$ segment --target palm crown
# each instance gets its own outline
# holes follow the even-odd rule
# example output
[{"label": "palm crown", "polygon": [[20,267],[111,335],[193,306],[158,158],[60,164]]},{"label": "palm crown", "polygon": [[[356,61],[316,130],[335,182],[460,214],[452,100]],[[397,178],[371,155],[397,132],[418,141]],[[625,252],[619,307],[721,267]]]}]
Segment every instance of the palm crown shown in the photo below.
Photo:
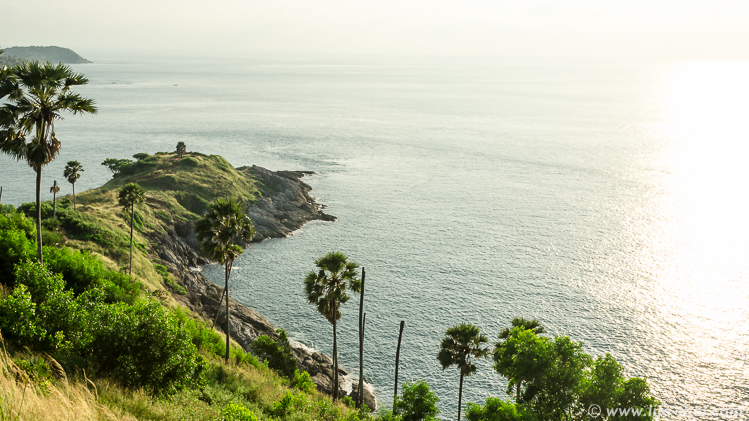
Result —
[{"label": "palm crown", "polygon": [[471,361],[476,358],[486,358],[488,355],[488,348],[482,348],[482,345],[488,343],[488,339],[486,335],[481,334],[479,328],[473,325],[464,323],[447,329],[446,334],[441,343],[439,352],[437,358],[444,370],[445,369],[455,364],[460,370],[462,376],[468,376],[476,372],[477,368]]},{"label": "palm crown", "polygon": [[71,91],[71,87],[88,83],[88,80],[82,74],[73,72],[70,67],[62,64],[54,65],[50,63],[27,62],[14,68],[0,85],[0,99],[8,96],[8,102],[0,108],[0,144],[3,152],[18,160],[23,159],[37,171],[55,158],[60,149],[60,142],[55,133],[55,121],[61,118],[61,112],[84,113],[95,114],[97,110],[93,100],[85,98]]},{"label": "palm crown", "polygon": [[81,174],[84,170],[79,162],[74,160],[75,161],[68,161],[66,166],[64,170],[64,176],[68,181],[69,183],[74,184],[77,180],[81,178]]},{"label": "palm crown", "polygon": [[256,233],[243,205],[235,198],[219,198],[210,204],[208,212],[195,224],[195,230],[203,252],[209,259],[223,264],[228,261],[232,261],[242,254],[242,248],[236,244],[237,240],[249,242]]},{"label": "palm crown", "polygon": [[546,333],[545,329],[537,319],[527,319],[520,317],[516,317],[512,319],[510,328],[503,328],[498,335],[498,338],[501,340],[509,338],[511,330],[514,328],[519,327],[525,330],[531,330],[535,335]]},{"label": "palm crown", "polygon": [[139,203],[143,203],[145,199],[144,190],[138,185],[134,183],[130,183],[121,188],[119,192],[118,199],[120,206],[123,206],[124,211],[131,212],[133,205]]},{"label": "palm crown", "polygon": [[319,270],[309,272],[304,281],[306,294],[309,302],[317,307],[319,313],[328,319],[331,324],[341,318],[340,305],[346,302],[351,298],[346,291],[360,292],[361,280],[357,278],[358,273],[356,270],[359,266],[356,262],[347,262],[348,256],[341,252],[330,252],[316,260],[315,264]]}]

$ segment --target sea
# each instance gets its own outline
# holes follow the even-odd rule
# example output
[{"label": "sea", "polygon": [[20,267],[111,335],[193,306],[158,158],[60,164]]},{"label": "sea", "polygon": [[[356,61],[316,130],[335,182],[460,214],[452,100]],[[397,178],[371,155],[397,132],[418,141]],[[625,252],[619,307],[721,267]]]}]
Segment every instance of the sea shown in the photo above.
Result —
[{"label": "sea", "polygon": [[[674,414],[665,419],[737,420],[749,417],[749,164],[749,61],[663,61],[452,57],[326,56],[261,55],[236,58],[145,55],[110,52],[86,55],[93,63],[72,66],[91,80],[76,91],[97,101],[97,116],[65,116],[56,126],[62,153],[43,171],[43,199],[52,199],[46,188],[56,179],[65,195],[71,191],[61,174],[67,160],[80,160],[85,170],[76,190],[98,187],[112,176],[101,163],[106,158],[129,158],[140,152],[173,151],[180,140],[191,151],[222,155],[235,166],[258,165],[274,170],[305,170],[317,173],[303,179],[337,222],[311,222],[289,237],[251,245],[235,264],[230,285],[232,297],[255,309],[294,340],[327,354],[332,352],[332,327],[306,300],[302,281],[321,255],[339,249],[366,269],[365,377],[384,406],[392,404],[399,323],[405,320],[398,378],[402,381],[426,380],[439,397],[443,420],[457,418],[459,371],[454,367],[443,370],[435,358],[446,329],[461,322],[477,324],[492,344],[514,316],[539,319],[550,335],[567,335],[595,357],[609,353],[621,363],[626,376],[646,377],[655,396]],[[34,172],[24,164],[0,155],[1,202],[17,204],[34,200]],[[338,334],[341,366],[358,376],[358,296],[344,304]],[[506,381],[492,370],[492,360],[478,360],[478,372],[464,381],[463,402],[483,403],[488,396],[506,398]],[[224,283],[220,266],[204,266],[203,271],[213,282]]]}]

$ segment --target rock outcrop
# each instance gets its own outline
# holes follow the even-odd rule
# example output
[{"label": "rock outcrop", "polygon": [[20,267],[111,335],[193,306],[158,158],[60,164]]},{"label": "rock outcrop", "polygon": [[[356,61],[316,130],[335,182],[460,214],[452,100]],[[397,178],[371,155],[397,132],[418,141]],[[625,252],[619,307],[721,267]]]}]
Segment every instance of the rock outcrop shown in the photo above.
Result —
[{"label": "rock outcrop", "polygon": [[[257,202],[248,207],[248,213],[257,232],[252,241],[258,242],[268,238],[286,237],[306,223],[313,220],[335,221],[336,217],[323,213],[324,206],[320,205],[309,194],[311,187],[302,181],[301,177],[314,173],[298,171],[271,171],[257,166],[237,168],[260,183],[262,195]],[[174,294],[175,298],[193,311],[211,321],[218,312],[217,329],[226,324],[226,311],[219,311],[222,288],[213,283],[200,273],[199,266],[208,263],[201,253],[193,228],[193,222],[175,222],[173,229],[155,234],[151,240],[157,243],[159,258],[169,267],[179,283],[186,288],[187,294],[183,295]],[[256,311],[230,298],[230,328],[232,338],[246,350],[250,351],[250,345],[258,336],[265,335],[277,339],[276,329]],[[329,356],[315,352],[302,344],[292,342],[292,348],[300,369],[308,372],[321,392],[332,394],[332,360]],[[365,383],[364,401],[372,409],[376,409],[376,402],[371,386]],[[339,367],[339,377],[347,376],[347,372]],[[340,396],[346,395],[339,383]],[[356,388],[351,392],[356,393]]]}]

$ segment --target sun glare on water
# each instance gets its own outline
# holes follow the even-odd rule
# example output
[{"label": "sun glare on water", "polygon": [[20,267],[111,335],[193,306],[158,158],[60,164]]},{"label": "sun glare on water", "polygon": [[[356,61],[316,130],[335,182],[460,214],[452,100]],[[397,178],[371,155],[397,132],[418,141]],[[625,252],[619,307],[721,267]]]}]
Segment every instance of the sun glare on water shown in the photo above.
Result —
[{"label": "sun glare on water", "polygon": [[659,192],[645,218],[648,222],[642,233],[643,245],[639,268],[656,282],[648,288],[650,309],[655,315],[651,331],[654,341],[666,341],[673,354],[665,357],[687,370],[707,373],[710,368],[721,367],[728,378],[718,379],[697,375],[695,384],[679,384],[679,379],[673,379],[674,386],[683,390],[684,398],[693,403],[699,403],[700,390],[724,388],[726,402],[747,402],[747,389],[741,386],[749,384],[749,367],[746,362],[749,348],[749,202],[747,187],[749,177],[749,62],[745,61],[685,62],[672,69],[663,92],[661,132],[666,144],[660,174],[650,181],[657,183]]}]

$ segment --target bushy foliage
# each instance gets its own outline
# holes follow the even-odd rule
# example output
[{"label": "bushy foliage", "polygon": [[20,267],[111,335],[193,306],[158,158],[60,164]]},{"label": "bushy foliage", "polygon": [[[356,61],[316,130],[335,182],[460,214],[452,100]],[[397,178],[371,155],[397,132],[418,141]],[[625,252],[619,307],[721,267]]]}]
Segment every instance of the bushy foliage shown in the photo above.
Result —
[{"label": "bushy foliage", "polygon": [[221,412],[221,417],[216,421],[258,421],[258,417],[252,411],[241,404],[231,403],[225,407]]},{"label": "bushy foliage", "polygon": [[106,167],[113,173],[113,177],[117,177],[130,167],[134,165],[133,161],[129,159],[124,159],[108,158],[103,161],[101,165]]},{"label": "bushy foliage", "polygon": [[297,369],[294,372],[294,377],[292,381],[292,386],[306,393],[310,393],[317,388],[316,384],[312,380],[309,373],[306,371],[301,371]]},{"label": "bushy foliage", "polygon": [[400,395],[396,397],[393,408],[393,414],[400,417],[404,421],[426,421],[435,420],[440,411],[436,405],[439,400],[438,396],[430,390],[429,386],[425,381],[421,380],[416,382],[407,382],[402,386]]},{"label": "bushy foliage", "polygon": [[[540,420],[555,420],[560,419],[587,420],[586,409],[594,404],[602,408],[647,408],[658,405],[658,401],[653,397],[645,380],[637,378],[624,379],[620,365],[608,354],[595,360],[583,350],[582,343],[576,342],[565,336],[550,338],[537,336],[534,331],[518,326],[509,331],[507,338],[496,344],[494,352],[495,370],[508,379],[508,394],[516,397],[516,401]],[[650,420],[653,416],[646,414],[641,419]],[[496,407],[500,408],[499,403],[486,401]],[[502,410],[509,410],[506,404]]]},{"label": "bushy foliage", "polygon": [[[43,250],[44,260],[51,271],[62,275],[65,289],[71,290],[76,294],[80,294],[91,288],[99,288],[105,293],[107,302],[122,301],[132,303],[140,294],[140,285],[125,274],[107,269],[100,258],[87,252],[77,251],[62,247],[45,246]],[[34,258],[36,249],[35,232],[33,221],[21,212],[0,214],[0,283],[11,285],[16,283],[14,268],[16,264]]]},{"label": "bushy foliage", "polygon": [[250,346],[253,351],[261,359],[267,361],[269,368],[288,378],[294,378],[294,373],[297,369],[297,362],[295,358],[287,336],[283,329],[277,329],[279,339],[278,343],[266,335],[259,336]]},{"label": "bushy foliage", "polygon": [[[202,349],[210,354],[223,358],[225,355],[225,344],[224,339],[219,333],[214,330],[205,322],[191,318],[187,312],[179,309],[175,309],[174,313],[182,327],[188,334],[192,342],[198,349]],[[231,360],[237,364],[247,364],[256,368],[260,369],[263,365],[251,354],[238,347],[234,346],[230,350]]]},{"label": "bushy foliage", "polygon": [[76,296],[73,291],[64,289],[65,283],[62,275],[51,272],[46,266],[29,260],[16,265],[15,273],[16,285],[12,293],[0,301],[0,327],[5,335],[17,345],[39,351],[55,352],[64,359],[85,367],[94,367],[98,372],[116,377],[127,387],[144,388],[155,394],[169,394],[181,388],[198,384],[206,363],[197,353],[188,331],[181,325],[179,316],[161,306],[156,300],[141,299],[132,304],[122,303],[106,304],[103,291],[95,287]]},{"label": "bushy foliage", "polygon": [[483,406],[478,404],[468,403],[465,414],[467,421],[530,421],[534,420],[532,412],[526,411],[514,403],[496,398],[489,397]]},{"label": "bushy foliage", "polygon": [[169,394],[181,388],[196,385],[200,380],[200,374],[206,367],[203,357],[197,354],[196,349],[187,331],[180,326],[178,317],[163,307],[159,302],[144,298],[131,305],[120,303],[98,306],[88,322],[91,339],[89,347],[77,349],[79,355],[85,355],[88,360],[98,362],[101,370],[118,378],[126,387],[137,388],[144,387],[157,394]]}]

